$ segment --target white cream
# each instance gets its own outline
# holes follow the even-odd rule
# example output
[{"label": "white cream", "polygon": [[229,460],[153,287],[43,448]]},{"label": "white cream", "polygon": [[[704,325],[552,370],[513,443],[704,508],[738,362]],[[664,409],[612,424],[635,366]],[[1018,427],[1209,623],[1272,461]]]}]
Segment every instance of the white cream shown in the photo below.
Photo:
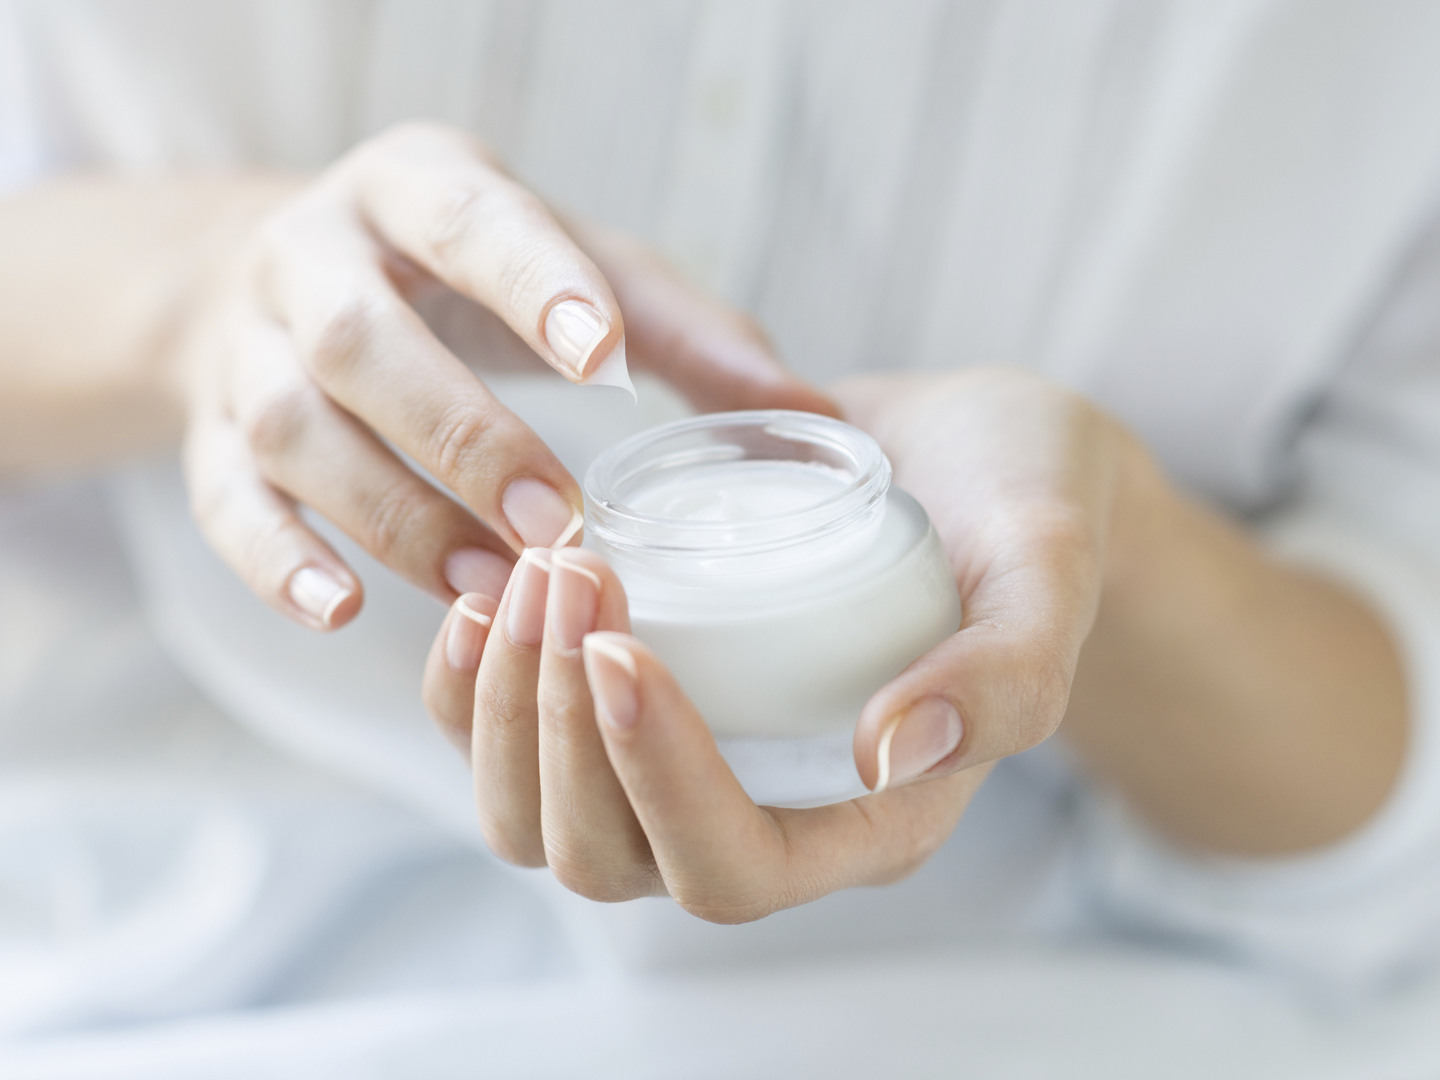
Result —
[{"label": "white cream", "polygon": [[[891,487],[889,463],[869,436],[830,418],[785,411],[705,415],[650,431],[609,450],[586,475],[587,543],[608,558],[627,590],[633,631],[666,663],[726,748],[727,739],[743,759],[793,760],[804,781],[760,784],[770,801],[818,801],[855,793],[857,783],[848,738],[865,700],[916,658],[959,628],[961,606],[948,562],[924,511],[910,496]],[[822,747],[825,761],[818,769],[805,747]]]}]

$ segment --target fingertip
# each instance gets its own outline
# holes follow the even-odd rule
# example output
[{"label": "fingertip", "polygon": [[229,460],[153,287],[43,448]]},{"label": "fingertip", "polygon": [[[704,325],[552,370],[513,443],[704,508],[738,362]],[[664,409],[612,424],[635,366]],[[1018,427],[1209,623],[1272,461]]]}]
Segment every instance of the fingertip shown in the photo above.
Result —
[{"label": "fingertip", "polygon": [[457,598],[452,607],[452,614],[446,629],[445,650],[447,666],[456,674],[471,676],[478,670],[486,641],[499,604],[487,594],[469,593]]},{"label": "fingertip", "polygon": [[290,612],[299,621],[312,628],[324,631],[335,630],[345,625],[357,615],[363,603],[363,592],[360,582],[351,574],[338,568],[307,565],[297,569],[289,576],[285,591]]},{"label": "fingertip", "polygon": [[561,296],[548,306],[543,319],[542,336],[552,355],[552,361],[565,376],[573,381],[583,382],[596,365],[613,353],[623,340],[624,334],[618,310],[606,311],[588,300]]},{"label": "fingertip", "polygon": [[627,597],[622,584],[614,571],[604,559],[594,552],[580,547],[567,547],[553,552],[552,558],[568,568],[581,570],[591,578],[598,591],[598,604],[592,629],[596,631],[607,631],[628,635],[630,627]]},{"label": "fingertip", "polygon": [[498,600],[487,594],[472,592],[461,595],[453,605],[457,613],[480,626],[487,628],[491,626],[499,605]]},{"label": "fingertip", "polygon": [[581,641],[587,680],[595,702],[597,715],[603,725],[613,734],[623,734],[635,727],[640,715],[639,670],[629,636],[612,632],[599,631],[586,634]]}]

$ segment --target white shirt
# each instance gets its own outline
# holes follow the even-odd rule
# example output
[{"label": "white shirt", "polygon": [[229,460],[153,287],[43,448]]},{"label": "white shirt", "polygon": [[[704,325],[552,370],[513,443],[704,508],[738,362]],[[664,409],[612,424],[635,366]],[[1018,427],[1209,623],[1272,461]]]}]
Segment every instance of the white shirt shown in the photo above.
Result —
[{"label": "white shirt", "polygon": [[[1359,588],[1390,623],[1406,653],[1415,721],[1406,773],[1385,811],[1334,850],[1277,864],[1195,859],[1174,852],[1043,753],[999,771],[936,863],[904,887],[849,893],[741,929],[701,926],[658,903],[607,909],[572,900],[539,876],[483,872],[487,897],[537,889],[548,906],[514,953],[552,956],[529,969],[503,949],[469,965],[499,979],[527,971],[643,968],[740,955],[964,944],[999,933],[1156,934],[1176,951],[1221,956],[1346,1001],[1435,969],[1440,942],[1440,695],[1440,304],[1440,246],[1429,233],[1440,189],[1438,7],[1397,3],[1165,2],[802,4],[323,2],[188,3],[0,2],[0,80],[6,80],[0,159],[11,185],[80,165],[150,172],[194,165],[320,167],[359,138],[409,116],[456,122],[489,138],[522,178],[558,203],[649,237],[701,281],[758,315],[794,368],[819,381],[852,371],[1004,361],[1028,365],[1084,391],[1139,432],[1181,484],[1246,516],[1278,546]],[[468,867],[474,838],[463,770],[425,723],[413,690],[438,610],[356,555],[371,588],[362,624],[324,642],[279,622],[222,570],[188,527],[174,481],[155,473],[128,478],[115,495],[144,605],[169,655],[202,692],[194,706],[215,727],[211,701],[306,768],[256,747],[254,767],[204,773],[207,750],[183,759],[227,790],[232,840],[255,853],[257,907],[214,888],[211,934],[176,940],[172,973],[138,993],[113,953],[108,997],[85,975],[121,909],[101,904],[82,918],[91,952],[55,952],[57,939],[18,930],[8,940],[41,971],[69,971],[45,1008],[10,1006],[10,1027],[40,1029],[304,997],[292,958],[420,842]],[[4,709],[10,779],[75,785],[74,733],[34,736],[56,668],[87,606],[75,598],[71,628],[12,667]],[[326,893],[275,853],[306,842],[298,821],[345,819],[335,807],[363,806],[400,839],[335,860]],[[57,819],[100,852],[89,825],[38,811],[68,800],[9,785],[17,845],[44,852]],[[662,416],[670,405],[653,391],[635,417],[587,404],[597,423],[560,452],[572,467],[622,431]],[[520,383],[505,389],[538,430],[559,440],[576,399]],[[385,983],[394,959],[335,960],[332,991]],[[126,724],[153,723],[154,703],[86,668]],[[31,538],[6,551],[22,584],[55,553]],[[156,832],[117,795],[101,815],[150,845]],[[274,772],[311,808],[278,815],[263,809]],[[143,781],[176,790],[172,818],[200,805],[169,770]],[[417,908],[464,924],[465,908],[444,889]],[[248,956],[241,975],[214,978],[220,954]],[[181,829],[171,859],[210,848]],[[43,533],[63,531],[69,495]],[[61,711],[81,727],[91,705]],[[121,587],[114,618],[133,619]],[[110,761],[132,783],[134,762]]]}]

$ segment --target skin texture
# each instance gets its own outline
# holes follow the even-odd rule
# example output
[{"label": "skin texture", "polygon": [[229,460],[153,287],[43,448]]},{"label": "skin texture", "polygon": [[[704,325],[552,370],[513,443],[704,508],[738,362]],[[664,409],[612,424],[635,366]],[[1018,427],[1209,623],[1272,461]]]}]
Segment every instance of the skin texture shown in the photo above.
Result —
[{"label": "skin texture", "polygon": [[[33,481],[182,443],[195,513],[210,541],[261,598],[317,630],[339,627],[361,610],[362,583],[298,515],[303,504],[331,519],[407,580],[453,604],[462,592],[488,624],[450,612],[430,657],[423,694],[445,733],[471,756],[484,834],[502,858],[551,868],[571,889],[604,900],[665,891],[700,916],[721,921],[747,920],[851,885],[890,882],[918,867],[952,830],[991,763],[1062,730],[1086,764],[1181,844],[1244,855],[1304,850],[1344,836],[1372,815],[1392,785],[1405,746],[1403,670],[1385,630],[1365,605],[1331,583],[1272,561],[1245,533],[1173,490],[1136,440],[1080,397],[1014,370],[856,380],[825,396],[786,374],[753,322],[700,295],[636,241],[557,216],[507,176],[482,145],[445,128],[412,125],[365,143],[318,178],[231,175],[130,182],[97,176],[57,182],[0,202],[0,476]],[[508,519],[504,495],[515,478],[537,479],[577,506],[576,485],[537,438],[487,393],[475,367],[549,364],[574,377],[545,336],[549,309],[578,299],[609,326],[597,351],[625,342],[632,365],[664,375],[703,409],[776,407],[838,412],[875,434],[942,534],[966,606],[965,626],[874,696],[855,730],[856,763],[868,783],[879,783],[882,746],[906,746],[899,720],[913,704],[947,705],[960,718],[961,742],[912,781],[840,806],[793,812],[754,807],[721,764],[707,730],[663,668],[628,633],[623,592],[607,568],[574,554],[599,585],[573,569],[511,567],[526,540]],[[493,560],[490,592],[451,582],[445,568],[458,550]],[[302,569],[331,584],[321,614],[294,599]],[[445,499],[402,465],[389,446],[401,447],[457,497]],[[533,632],[510,636],[511,607],[525,607]],[[636,705],[625,725],[605,719],[627,699]],[[541,573],[519,599],[519,573]]]}]

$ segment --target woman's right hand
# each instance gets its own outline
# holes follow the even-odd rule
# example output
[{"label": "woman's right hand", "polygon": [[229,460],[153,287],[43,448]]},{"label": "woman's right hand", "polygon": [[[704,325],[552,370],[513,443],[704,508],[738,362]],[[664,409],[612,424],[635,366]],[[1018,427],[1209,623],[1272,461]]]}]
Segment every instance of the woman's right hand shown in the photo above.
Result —
[{"label": "woman's right hand", "polygon": [[[439,339],[416,309],[438,299],[478,352],[490,358],[532,352],[573,382],[583,382],[618,349],[633,365],[665,377],[702,409],[793,408],[835,413],[831,401],[782,370],[755,324],[695,292],[642,245],[609,232],[560,223],[538,198],[507,176],[483,146],[462,132],[412,124],[361,145],[272,213],[193,319],[182,354],[188,401],[184,464],[194,512],[210,543],[258,595],[283,612],[319,630],[343,626],[361,607],[363,587],[352,570],[301,518],[302,504],[326,517],[399,575],[448,603],[467,591],[499,598],[520,549],[568,543],[578,530],[582,503],[577,484],[546,446]],[[457,497],[451,499],[407,467],[398,448]]]}]

